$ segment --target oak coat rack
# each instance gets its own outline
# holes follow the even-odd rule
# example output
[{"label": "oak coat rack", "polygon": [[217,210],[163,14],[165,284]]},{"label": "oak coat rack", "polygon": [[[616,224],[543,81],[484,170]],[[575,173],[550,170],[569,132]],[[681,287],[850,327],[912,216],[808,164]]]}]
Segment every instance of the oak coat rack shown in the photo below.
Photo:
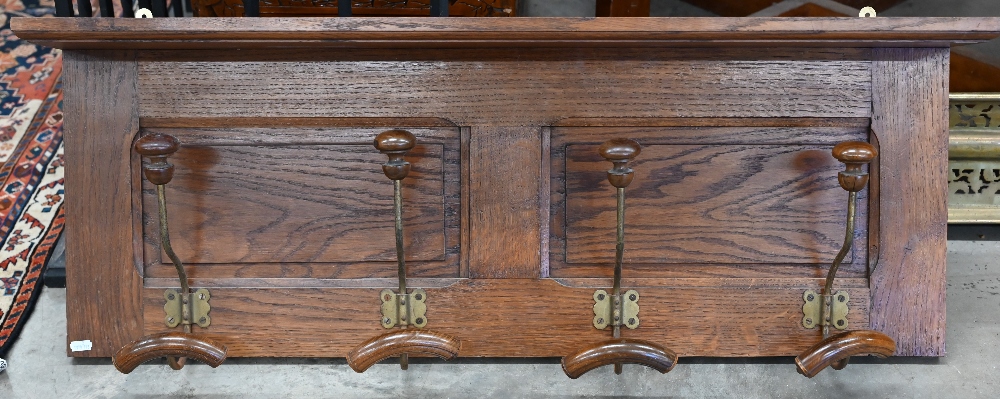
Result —
[{"label": "oak coat rack", "polygon": [[823,339],[820,329],[803,327],[803,291],[821,289],[828,268],[843,242],[846,211],[831,147],[843,141],[864,141],[878,148],[867,190],[859,191],[854,244],[837,271],[837,289],[850,295],[847,328],[881,331],[896,342],[896,356],[942,356],[945,352],[945,278],[949,46],[988,40],[1000,35],[998,18],[531,18],[467,19],[349,18],[13,19],[12,28],[23,40],[63,49],[66,129],[68,341],[91,340],[92,349],[68,353],[76,357],[107,357],[142,336],[174,330],[164,325],[164,289],[177,286],[176,270],[159,248],[155,188],[141,178],[141,159],[131,148],[137,137],[160,132],[178,138],[169,220],[174,248],[186,267],[191,288],[211,289],[211,325],[196,333],[226,346],[230,357],[344,357],[361,342],[381,334],[379,292],[397,287],[391,189],[380,169],[386,158],[370,145],[379,132],[404,128],[418,139],[406,158],[414,167],[402,184],[408,284],[427,291],[429,329],[461,340],[462,357],[561,357],[609,337],[594,327],[594,291],[611,286],[615,245],[615,202],[597,146],[610,139],[627,138],[642,144],[628,198],[624,287],[641,291],[642,328],[627,331],[628,337],[668,347],[681,356],[795,356]]}]

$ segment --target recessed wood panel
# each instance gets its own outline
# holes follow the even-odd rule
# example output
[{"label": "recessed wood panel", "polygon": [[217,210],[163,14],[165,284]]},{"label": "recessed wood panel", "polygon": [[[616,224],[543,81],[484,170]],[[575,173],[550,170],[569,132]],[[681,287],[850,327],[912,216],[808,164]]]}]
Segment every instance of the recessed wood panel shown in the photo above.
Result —
[{"label": "recessed wood panel", "polygon": [[[184,141],[185,145],[170,159],[176,169],[174,180],[167,187],[170,226],[175,251],[185,263],[193,266],[194,276],[287,277],[387,277],[395,275],[395,249],[392,182],[383,174],[381,165],[388,159],[367,143],[329,141],[312,144],[296,144],[295,139],[279,143],[240,145]],[[458,218],[457,133],[452,132],[452,138],[418,137],[418,145],[405,156],[413,168],[403,183],[404,246],[413,276],[458,276],[456,239]],[[152,265],[149,276],[173,273],[173,266],[159,264],[165,257],[159,252],[155,189],[144,181],[146,261]],[[327,131],[327,136],[345,132]],[[313,136],[303,131],[300,137]]]},{"label": "recessed wood panel", "polygon": [[[653,129],[623,129],[605,134],[605,138],[640,136],[641,153],[631,164],[636,178],[626,190],[626,261],[629,274],[649,277],[682,276],[695,270],[750,278],[759,269],[782,267],[785,275],[814,276],[817,270],[830,264],[843,243],[846,221],[847,193],[837,184],[837,175],[844,167],[829,154],[833,143],[794,143],[798,128],[736,128],[692,129],[705,137],[685,142],[685,136],[698,135],[681,128],[660,130],[660,138],[642,137]],[[596,153],[599,143],[587,142],[594,127],[574,135],[575,129],[567,128],[557,141],[565,144],[554,153],[563,169],[556,200],[558,208],[553,243],[552,275],[582,277],[609,274],[614,260],[616,212],[615,190],[606,179],[610,164]],[[847,273],[863,273],[867,254],[865,245],[855,245],[845,262]],[[782,131],[788,144],[755,144],[711,143],[712,137],[724,132],[747,141],[782,141]],[[862,222],[855,238],[860,244],[867,241],[867,223]],[[866,193],[859,200],[858,220],[866,221]],[[861,138],[861,130],[844,138]]]}]

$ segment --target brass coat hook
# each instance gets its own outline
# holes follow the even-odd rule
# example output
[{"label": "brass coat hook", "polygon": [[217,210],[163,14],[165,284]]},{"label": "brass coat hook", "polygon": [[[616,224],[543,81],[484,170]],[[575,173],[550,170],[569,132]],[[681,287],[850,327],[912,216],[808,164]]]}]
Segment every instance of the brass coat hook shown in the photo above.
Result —
[{"label": "brass coat hook", "polygon": [[[347,358],[348,364],[357,372],[363,372],[376,363],[387,358],[395,356],[400,356],[400,366],[405,371],[408,367],[408,356],[412,353],[433,355],[449,361],[457,356],[461,343],[454,338],[444,334],[419,330],[427,325],[426,309],[427,293],[421,289],[416,289],[411,292],[407,292],[405,255],[403,239],[402,188],[401,181],[410,173],[411,165],[404,159],[404,155],[416,145],[416,137],[406,130],[391,130],[380,133],[374,140],[374,147],[388,156],[388,161],[382,167],[384,174],[394,183],[395,238],[397,259],[398,293],[389,289],[383,290],[380,294],[382,314],[381,323],[384,328],[390,329],[398,326],[402,328],[373,338],[363,343],[351,351]],[[417,329],[407,329],[411,325]]]},{"label": "brass coat hook", "polygon": [[869,176],[862,168],[876,158],[879,152],[870,144],[863,142],[844,142],[835,146],[832,151],[833,156],[845,165],[845,170],[838,174],[838,181],[842,188],[849,192],[847,223],[844,244],[831,265],[821,295],[810,290],[803,295],[806,302],[803,308],[803,325],[809,329],[820,325],[824,339],[795,358],[799,373],[811,378],[830,365],[837,371],[846,367],[851,356],[868,354],[885,358],[894,354],[896,346],[894,340],[881,332],[870,330],[847,331],[830,336],[830,326],[843,330],[847,328],[847,304],[849,297],[846,292],[833,292],[833,285],[839,267],[853,245],[858,192],[864,189],[868,184]]},{"label": "brass coat hook", "polygon": [[610,325],[613,329],[613,339],[593,345],[562,359],[562,367],[567,376],[574,379],[597,367],[614,364],[616,374],[621,374],[623,363],[641,364],[664,373],[670,372],[676,363],[677,357],[675,353],[665,347],[649,341],[621,338],[621,326],[624,325],[632,330],[639,327],[638,291],[630,290],[623,295],[621,291],[621,279],[624,250],[625,224],[625,189],[634,179],[634,172],[627,163],[639,155],[641,148],[637,142],[629,139],[614,139],[606,142],[599,149],[600,155],[613,164],[613,168],[608,171],[608,181],[617,189],[617,222],[616,253],[612,294],[599,290],[594,293],[595,328],[603,329]]},{"label": "brass coat hook", "polygon": [[177,272],[181,291],[169,289],[165,292],[166,303],[164,307],[167,314],[165,321],[168,327],[183,326],[183,332],[166,332],[146,336],[123,347],[113,356],[113,363],[120,372],[128,374],[141,364],[158,357],[166,357],[171,368],[179,371],[185,365],[187,358],[195,358],[213,367],[217,367],[224,362],[227,354],[227,347],[213,340],[192,335],[192,324],[197,324],[204,328],[210,326],[209,307],[210,292],[206,289],[200,289],[193,293],[190,290],[184,266],[173,250],[170,241],[166,204],[165,185],[173,179],[174,166],[168,162],[168,157],[179,149],[178,139],[168,135],[155,133],[144,136],[135,142],[134,147],[137,153],[149,160],[143,164],[144,177],[155,185],[157,194],[161,246],[171,260]]}]

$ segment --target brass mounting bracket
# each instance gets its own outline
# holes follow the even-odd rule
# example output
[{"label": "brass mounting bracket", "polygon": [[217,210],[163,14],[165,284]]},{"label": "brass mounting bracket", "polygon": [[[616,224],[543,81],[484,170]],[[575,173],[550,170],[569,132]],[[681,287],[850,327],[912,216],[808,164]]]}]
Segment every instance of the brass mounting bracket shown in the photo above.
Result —
[{"label": "brass mounting bracket", "polygon": [[602,330],[609,326],[625,326],[631,329],[636,329],[639,325],[639,307],[638,303],[639,295],[636,290],[630,290],[621,295],[616,296],[609,294],[603,290],[596,290],[593,296],[595,301],[593,308],[595,315],[593,322],[595,328]]},{"label": "brass mounting bracket", "polygon": [[193,293],[182,294],[177,289],[167,289],[164,294],[166,301],[164,308],[166,315],[165,322],[168,327],[172,328],[182,324],[188,325],[195,324],[206,329],[211,323],[211,318],[209,315],[211,308],[209,302],[211,295],[208,289],[203,288],[197,290]]},{"label": "brass mounting bracket", "polygon": [[426,304],[427,296],[426,292],[422,289],[415,289],[409,294],[399,294],[389,289],[385,289],[380,292],[380,297],[382,301],[381,310],[382,317],[381,322],[382,326],[387,329],[399,326],[403,326],[412,325],[418,328],[422,328],[426,326],[427,322],[426,313],[427,308]]},{"label": "brass mounting bracket", "polygon": [[[830,296],[824,296],[812,290],[806,290],[803,296],[805,302],[802,308],[803,313],[802,326],[809,329],[819,326],[829,325],[841,330],[845,330],[848,326],[847,316],[849,309],[849,294],[845,291],[839,291]],[[821,312],[824,302],[828,302],[827,318],[822,317],[823,312]]]}]

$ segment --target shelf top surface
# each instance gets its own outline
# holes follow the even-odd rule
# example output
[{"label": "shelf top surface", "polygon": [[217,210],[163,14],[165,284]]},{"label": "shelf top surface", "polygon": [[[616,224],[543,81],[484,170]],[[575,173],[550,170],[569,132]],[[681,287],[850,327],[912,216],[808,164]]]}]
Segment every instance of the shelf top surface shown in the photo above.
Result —
[{"label": "shelf top surface", "polygon": [[19,18],[12,19],[11,27],[20,38],[39,44],[66,49],[156,49],[326,47],[361,48],[478,47],[714,47],[753,46],[830,47],[942,47],[986,41],[1000,36],[1000,18],[735,18],[409,18],[401,17],[357,18],[318,17],[302,18]]}]

